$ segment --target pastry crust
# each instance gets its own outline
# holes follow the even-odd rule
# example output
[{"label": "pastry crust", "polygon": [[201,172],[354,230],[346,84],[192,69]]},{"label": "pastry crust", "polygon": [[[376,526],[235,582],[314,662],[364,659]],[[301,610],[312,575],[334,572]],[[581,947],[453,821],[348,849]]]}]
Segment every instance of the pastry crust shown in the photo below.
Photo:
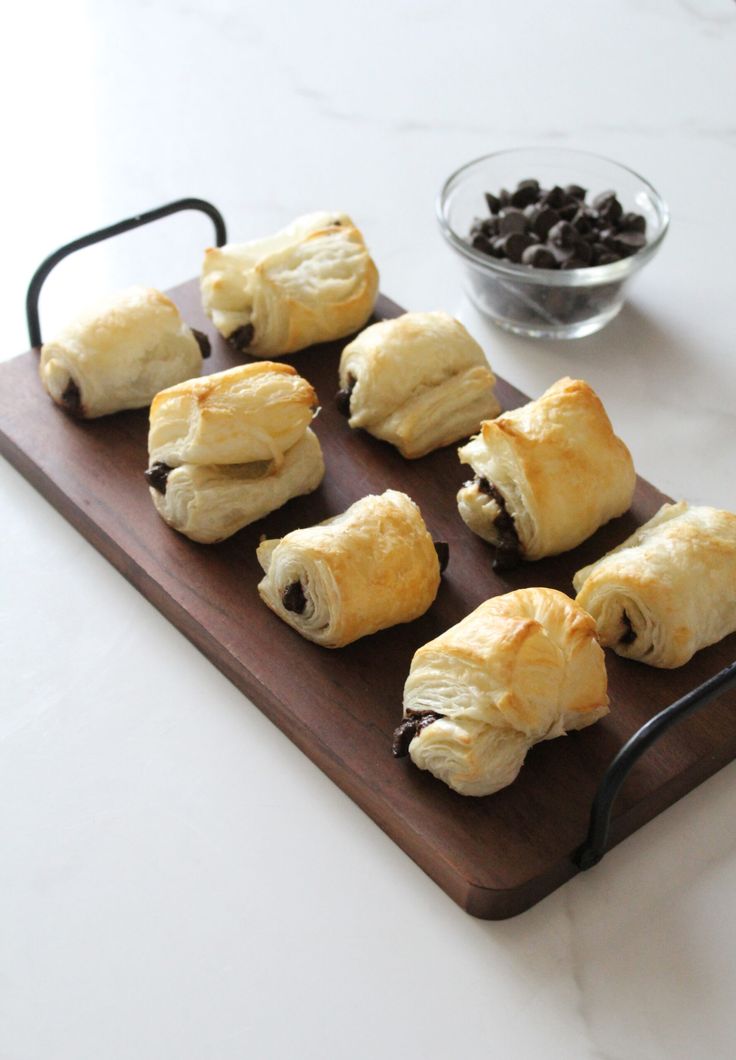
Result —
[{"label": "pastry crust", "polygon": [[151,405],[149,437],[149,463],[160,462],[172,467],[188,464],[242,464],[265,460],[273,461],[276,468],[280,467],[286,453],[304,433],[317,410],[317,396],[310,384],[289,365],[269,362],[245,364],[219,373],[187,381],[157,394]]},{"label": "pastry crust", "polygon": [[175,468],[165,477],[163,494],[159,489],[151,488],[150,493],[157,510],[168,525],[195,541],[208,544],[220,541],[285,504],[291,498],[309,493],[318,487],[324,475],[324,463],[320,444],[315,434],[308,430],[287,452],[280,468],[276,471],[272,462],[264,461],[246,464],[221,466],[186,464]]},{"label": "pastry crust", "polygon": [[607,681],[604,654],[597,640],[595,622],[581,607],[562,593],[548,588],[526,588],[488,600],[467,617],[415,653],[404,691],[404,719],[410,736],[416,722],[418,731],[407,747],[414,764],[436,776],[462,795],[489,795],[514,781],[532,744],[588,726],[608,712]]},{"label": "pastry crust", "polygon": [[660,668],[674,668],[686,664],[697,651],[736,631],[736,514],[710,507],[690,507],[682,501],[664,506],[623,543],[596,562],[578,571],[573,579],[578,602],[590,612],[597,621],[602,644],[610,647],[618,654]]},{"label": "pastry crust", "polygon": [[360,233],[346,213],[318,212],[301,217],[272,236],[241,244],[231,244],[206,251],[201,281],[203,305],[219,332],[255,357],[279,357],[314,344],[338,339],[361,328],[371,314],[378,289],[378,273]]},{"label": "pastry crust", "polygon": [[479,428],[481,421],[495,417],[501,409],[494,392],[495,378],[487,363],[482,349],[460,322],[443,312],[414,312],[369,326],[344,349],[340,362],[339,381],[344,394],[349,391],[350,427],[364,429],[396,446],[404,457],[412,459],[466,437]]},{"label": "pastry crust", "polygon": [[[265,575],[258,588],[263,601],[281,618],[308,639],[329,648],[337,648],[392,625],[412,621],[424,613],[434,601],[441,580],[438,557],[417,505],[402,492],[389,490],[379,496],[369,495],[355,502],[345,512],[316,526],[295,530],[280,539],[264,541],[256,551]],[[286,606],[295,590],[298,595],[296,608]]]},{"label": "pastry crust", "polygon": [[43,385],[55,402],[67,411],[82,418],[94,418],[123,410],[146,407],[158,391],[199,373],[202,363],[200,346],[172,301],[155,289],[135,286],[109,297],[78,317],[59,333],[56,339],[43,345],[41,352],[40,375]]},{"label": "pastry crust", "polygon": [[540,398],[483,424],[480,434],[458,450],[461,462],[471,466],[477,478],[462,487],[457,497],[460,514],[470,529],[496,546],[502,545],[498,518],[500,511],[498,498],[488,494],[484,485],[491,484],[500,495],[517,534],[521,559],[533,560],[560,553],[576,546],[606,522],[626,511],[631,504],[636,480],[632,458],[625,444],[616,436],[601,401],[586,381],[563,378],[550,387]]}]

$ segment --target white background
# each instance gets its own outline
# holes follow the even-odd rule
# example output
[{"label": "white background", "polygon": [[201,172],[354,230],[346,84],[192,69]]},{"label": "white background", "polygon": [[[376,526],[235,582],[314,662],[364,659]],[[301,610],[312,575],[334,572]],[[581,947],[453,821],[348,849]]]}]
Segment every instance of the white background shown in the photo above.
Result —
[{"label": "white background", "polygon": [[[3,1060],[259,1058],[635,1058],[732,1057],[736,1027],[736,927],[732,913],[736,871],[736,767],[731,766],[533,910],[506,923],[479,923],[462,912],[9,467],[0,461],[2,706],[0,710],[0,1056]],[[585,377],[600,392],[641,473],[675,496],[736,509],[736,366],[733,207],[736,178],[736,6],[730,0],[416,3],[136,2],[70,0],[16,7],[3,26],[3,358],[27,348],[23,309],[26,281],[46,253],[79,234],[186,194],[210,198],[222,209],[234,240],[265,234],[309,209],[345,208],[361,226],[379,266],[384,291],[407,308],[454,311],[481,341],[495,370],[534,396],[564,373]],[[460,275],[435,226],[432,203],[441,181],[462,162],[488,151],[525,144],[563,144],[608,154],[646,175],[670,203],[673,227],[658,257],[637,279],[625,311],[599,335],[572,343],[536,343],[506,335],[481,320],[462,295]],[[137,281],[164,288],[194,275],[212,231],[205,217],[182,215],[83,254],[56,269],[44,293],[41,310],[46,334],[95,293]]]}]

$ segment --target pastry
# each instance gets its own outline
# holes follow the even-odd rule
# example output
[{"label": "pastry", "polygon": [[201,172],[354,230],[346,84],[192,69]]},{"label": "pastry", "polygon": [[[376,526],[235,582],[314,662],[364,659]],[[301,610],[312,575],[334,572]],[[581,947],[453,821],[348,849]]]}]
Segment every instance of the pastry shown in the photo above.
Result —
[{"label": "pastry", "polygon": [[675,668],[688,662],[695,652],[736,631],[736,514],[710,507],[691,507],[685,501],[665,505],[646,523],[637,529],[626,541],[594,563],[578,571],[573,580],[578,602],[596,618],[602,645],[609,646],[618,654],[659,668]]},{"label": "pastry", "polygon": [[425,769],[463,795],[484,796],[497,791],[514,781],[532,744],[588,726],[608,712],[607,681],[604,654],[597,640],[594,620],[565,594],[549,588],[526,588],[486,601],[460,622],[419,649],[414,656],[404,690],[404,720],[394,734],[394,754],[399,757],[408,753],[419,768]]},{"label": "pastry", "polygon": [[151,496],[159,513],[168,525],[195,541],[208,544],[220,541],[285,504],[291,498],[312,492],[321,483],[324,473],[324,464],[319,440],[308,428],[301,438],[286,453],[279,469],[274,471],[273,462],[263,461],[240,464],[212,465],[186,464],[148,476]]},{"label": "pastry", "polygon": [[334,340],[356,331],[365,324],[373,308],[378,288],[378,274],[360,233],[346,214],[319,211],[296,219],[291,225],[271,236],[242,244],[231,244],[206,251],[201,281],[203,305],[218,331],[237,348],[257,357],[279,357],[314,344]]},{"label": "pastry", "polygon": [[434,601],[440,582],[440,559],[417,506],[407,495],[390,489],[379,496],[369,495],[355,502],[345,512],[318,525],[293,531],[282,538],[263,541],[256,552],[265,575],[258,587],[262,600],[281,618],[307,639],[329,648],[337,648],[382,629],[418,618]]},{"label": "pastry", "polygon": [[266,460],[280,466],[286,452],[305,432],[317,409],[317,397],[311,385],[290,366],[280,363],[262,362],[243,365],[204,377],[189,380],[157,394],[151,405],[149,437],[149,464],[159,463],[172,467],[184,464],[216,465],[249,463]]},{"label": "pastry", "polygon": [[81,418],[94,418],[123,410],[148,406],[158,391],[199,373],[203,356],[209,356],[209,341],[205,335],[190,328],[184,323],[175,304],[158,290],[137,286],[115,294],[78,317],[58,334],[55,340],[44,344],[41,351],[40,374],[43,385],[55,402],[67,412]]},{"label": "pastry", "polygon": [[457,496],[460,514],[471,530],[497,547],[495,567],[502,570],[522,560],[534,560],[564,552],[582,542],[604,523],[628,510],[637,480],[630,454],[623,442],[616,436],[601,401],[586,381],[563,378],[548,389],[539,399],[482,424],[481,432],[458,450],[461,462],[471,466],[476,478],[464,484]]},{"label": "pastry", "polygon": [[495,417],[501,409],[494,392],[495,377],[488,366],[482,349],[460,322],[443,312],[415,312],[373,324],[360,333],[344,350],[340,360],[338,406],[347,417],[352,428],[360,428],[396,446],[404,457],[412,459],[466,437],[479,428],[481,421]]}]

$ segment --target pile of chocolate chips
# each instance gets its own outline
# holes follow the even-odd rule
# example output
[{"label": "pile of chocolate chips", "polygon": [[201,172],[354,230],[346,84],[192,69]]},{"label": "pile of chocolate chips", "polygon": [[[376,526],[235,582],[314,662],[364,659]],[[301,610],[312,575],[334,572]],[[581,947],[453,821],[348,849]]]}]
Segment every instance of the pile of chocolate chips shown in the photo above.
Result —
[{"label": "pile of chocolate chips", "polygon": [[519,181],[514,193],[502,188],[498,195],[487,192],[485,197],[491,216],[485,219],[475,219],[468,238],[474,248],[492,257],[545,269],[570,269],[609,264],[634,254],[646,245],[646,220],[643,215],[624,211],[614,191],[603,191],[586,204],[587,190],[575,184],[544,190],[535,178]]}]

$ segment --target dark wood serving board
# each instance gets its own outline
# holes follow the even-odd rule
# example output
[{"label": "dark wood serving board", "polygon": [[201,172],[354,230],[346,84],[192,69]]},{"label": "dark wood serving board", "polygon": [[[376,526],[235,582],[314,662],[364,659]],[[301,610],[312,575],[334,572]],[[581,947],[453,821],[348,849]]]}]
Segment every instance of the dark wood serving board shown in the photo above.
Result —
[{"label": "dark wood serving board", "polygon": [[[524,586],[547,585],[571,593],[572,573],[624,539],[668,498],[640,479],[632,509],[573,551],[500,576],[492,572],[490,548],[463,525],[455,506],[455,491],[467,476],[452,446],[415,462],[404,461],[393,448],[349,427],[333,406],[341,342],[303,352],[287,359],[316,387],[323,408],[314,426],[324,449],[327,471],[323,486],[217,546],[196,545],[169,529],[156,514],[142,473],[147,465],[147,414],[145,410],[82,423],[71,420],[53,405],[39,383],[35,350],[0,366],[0,451],[102,554],[200,649],[457,902],[474,916],[496,919],[517,915],[577,872],[570,856],[585,836],[591,801],[601,776],[620,746],[645,720],[736,659],[736,634],[700,653],[681,670],[660,671],[607,654],[611,700],[611,715],[584,732],[540,744],[531,751],[516,783],[493,796],[464,799],[407,760],[391,756],[391,733],[401,717],[403,685],[414,651],[491,596]],[[304,640],[262,605],[255,588],[261,576],[254,552],[260,535],[277,536],[340,512],[359,497],[390,487],[406,491],[419,505],[434,537],[450,543],[450,563],[434,605],[421,620],[368,637],[342,650],[328,651]],[[615,806],[610,842],[617,843],[736,756],[736,695],[732,693],[675,727],[636,765]],[[214,351],[204,370],[212,373],[237,363],[237,357],[214,332],[201,309],[196,281],[170,292],[188,322],[210,334]],[[525,395],[499,379],[498,394],[505,409],[525,403]],[[398,316],[400,307],[380,297],[377,317]]]}]

